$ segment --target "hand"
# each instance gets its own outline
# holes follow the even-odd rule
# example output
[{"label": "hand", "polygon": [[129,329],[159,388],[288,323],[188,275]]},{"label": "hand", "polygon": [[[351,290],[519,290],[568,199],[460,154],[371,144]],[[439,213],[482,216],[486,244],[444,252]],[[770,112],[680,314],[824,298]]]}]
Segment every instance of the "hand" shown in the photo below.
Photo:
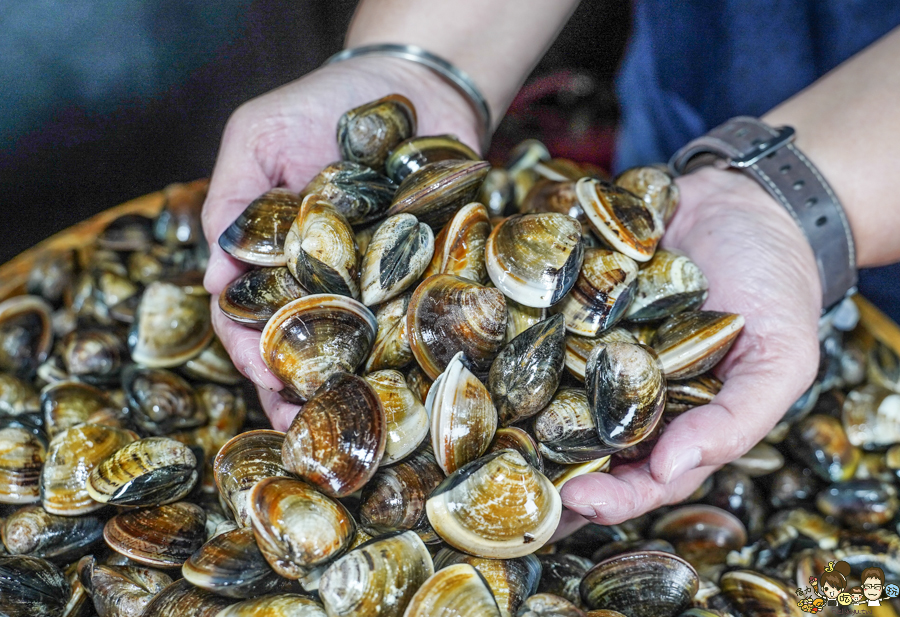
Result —
[{"label": "hand", "polygon": [[818,364],[817,325],[821,307],[821,288],[813,254],[802,232],[786,211],[754,181],[738,173],[707,167],[678,180],[683,201],[664,238],[664,246],[682,250],[702,269],[709,281],[710,293],[704,309],[739,313],[745,317],[744,331],[716,371],[725,384],[712,403],[681,414],[667,426],[647,460],[614,468],[610,473],[591,474],[571,480],[562,489],[563,504],[596,523],[613,524],[638,516],[654,508],[687,498],[714,469],[741,456],[759,442],[814,380]]},{"label": "hand", "polygon": [[239,371],[257,385],[264,406],[276,429],[285,430],[298,410],[297,406],[283,404],[275,393],[284,386],[265,366],[258,349],[260,332],[233,323],[218,308],[217,296],[228,283],[249,268],[225,253],[218,245],[218,237],[251,201],[271,188],[281,186],[298,192],[324,167],[340,158],[335,136],[338,118],[349,109],[395,92],[407,96],[417,108],[419,135],[451,133],[474,148],[478,149],[479,137],[475,115],[461,95],[426,68],[403,60],[370,57],[354,59],[328,66],[242,105],[232,116],[226,126],[203,212],[203,225],[211,254],[204,284],[211,294],[213,321],[215,329]]}]

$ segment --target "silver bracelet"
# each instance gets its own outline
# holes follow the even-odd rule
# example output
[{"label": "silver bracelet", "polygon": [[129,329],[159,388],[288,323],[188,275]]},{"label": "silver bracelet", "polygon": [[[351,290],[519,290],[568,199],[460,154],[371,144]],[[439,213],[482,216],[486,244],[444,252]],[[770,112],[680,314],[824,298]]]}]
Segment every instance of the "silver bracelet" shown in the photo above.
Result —
[{"label": "silver bracelet", "polygon": [[428,68],[446,80],[467,98],[481,121],[484,131],[482,147],[485,152],[490,142],[492,123],[490,110],[487,102],[469,75],[442,58],[431,53],[424,49],[414,45],[390,44],[384,43],[346,49],[330,57],[324,64],[329,64],[367,55],[383,56],[399,58],[420,64]]}]

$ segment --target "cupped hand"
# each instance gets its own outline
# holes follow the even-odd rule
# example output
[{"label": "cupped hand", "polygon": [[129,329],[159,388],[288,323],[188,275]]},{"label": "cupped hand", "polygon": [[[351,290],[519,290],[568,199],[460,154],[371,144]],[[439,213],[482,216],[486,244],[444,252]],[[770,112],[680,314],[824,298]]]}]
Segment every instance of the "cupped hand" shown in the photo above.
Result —
[{"label": "cupped hand", "polygon": [[[709,167],[679,179],[682,202],[664,237],[663,246],[683,251],[702,269],[709,281],[710,293],[704,309],[739,313],[745,317],[745,326],[735,345],[715,371],[725,384],[711,404],[696,408],[677,417],[666,427],[648,460],[614,468],[610,473],[590,474],[570,480],[562,489],[563,503],[574,512],[597,523],[614,524],[633,518],[661,505],[677,502],[689,496],[712,471],[739,457],[760,441],[814,380],[818,364],[817,326],[821,308],[821,288],[813,254],[804,236],[789,214],[754,181],[738,173]],[[570,530],[580,523],[570,515],[565,522]]]},{"label": "cupped hand", "polygon": [[419,135],[451,133],[477,150],[480,138],[474,113],[459,93],[425,68],[397,59],[368,57],[354,59],[328,66],[246,103],[234,112],[225,129],[203,212],[203,227],[211,253],[204,283],[212,298],[213,323],[216,331],[239,371],[256,384],[275,428],[285,429],[299,408],[281,403],[273,394],[284,386],[265,366],[258,349],[260,333],[232,322],[219,310],[217,297],[226,285],[248,268],[225,253],[218,245],[219,236],[252,200],[274,187],[284,187],[298,192],[324,167],[340,158],[335,136],[338,119],[347,110],[392,93],[400,93],[410,99],[417,109]]}]

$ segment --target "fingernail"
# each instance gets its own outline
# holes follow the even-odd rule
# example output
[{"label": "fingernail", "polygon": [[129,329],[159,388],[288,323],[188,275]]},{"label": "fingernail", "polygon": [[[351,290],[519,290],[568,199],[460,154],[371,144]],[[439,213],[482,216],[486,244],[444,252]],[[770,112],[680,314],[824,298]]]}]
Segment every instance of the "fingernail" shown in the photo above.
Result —
[{"label": "fingernail", "polygon": [[597,513],[593,507],[589,505],[579,504],[574,504],[566,503],[565,506],[569,509],[584,517],[589,518],[595,518],[597,515]]},{"label": "fingernail", "polygon": [[668,478],[665,483],[669,483],[679,478],[686,473],[698,467],[701,461],[701,451],[697,448],[690,448],[677,455],[673,461]]}]

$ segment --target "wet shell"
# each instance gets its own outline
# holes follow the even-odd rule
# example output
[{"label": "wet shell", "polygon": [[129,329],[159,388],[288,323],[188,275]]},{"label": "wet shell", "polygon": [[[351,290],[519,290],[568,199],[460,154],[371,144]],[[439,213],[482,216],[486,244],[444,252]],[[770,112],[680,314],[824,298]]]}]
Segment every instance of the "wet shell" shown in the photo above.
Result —
[{"label": "wet shell", "polygon": [[502,346],[506,329],[506,306],[504,296],[499,290],[480,286],[472,281],[446,274],[439,274],[426,279],[414,292],[409,305],[407,317],[407,334],[413,354],[424,372],[433,380],[443,372],[455,354],[462,350],[472,367],[473,372],[479,377],[486,376],[491,364]]},{"label": "wet shell", "polygon": [[362,276],[361,281],[362,301],[365,305],[370,306],[389,300],[403,292],[421,276],[431,260],[435,246],[433,234],[430,227],[420,222],[412,214],[398,214],[385,220],[375,233],[362,260]]},{"label": "wet shell", "polygon": [[223,313],[236,322],[261,330],[270,317],[280,308],[291,301],[304,296],[308,293],[297,281],[286,267],[253,269],[240,276],[229,284],[219,296],[218,304]]},{"label": "wet shell", "polygon": [[203,351],[209,344],[214,334],[212,326],[209,304],[207,297],[189,295],[181,288],[170,283],[156,282],[149,285],[144,291],[137,314],[137,319],[128,337],[128,343],[133,361],[149,367],[162,368],[178,366]]},{"label": "wet shell", "polygon": [[67,563],[91,551],[96,543],[102,541],[102,535],[104,520],[96,516],[65,517],[49,514],[39,506],[27,506],[17,510],[3,521],[1,528],[3,543],[10,554],[29,556],[52,560],[58,563]]},{"label": "wet shell", "polygon": [[591,560],[577,555],[565,553],[537,555],[542,567],[542,573],[537,591],[541,593],[552,593],[568,600],[580,608],[582,604],[579,587],[584,574],[595,565]]},{"label": "wet shell", "polygon": [[844,402],[841,415],[847,438],[852,445],[870,450],[883,448],[900,442],[900,395],[881,386],[870,383],[849,392]]},{"label": "wet shell", "polygon": [[193,452],[185,445],[169,438],[159,437],[149,437],[126,445],[104,461],[91,472],[86,487],[89,494],[95,501],[117,505],[138,506],[160,505],[177,501],[187,495],[198,480],[197,460]]},{"label": "wet shell", "polygon": [[40,410],[39,396],[30,383],[25,381],[10,374],[0,373],[0,413],[15,415],[30,411]]},{"label": "wet shell", "polygon": [[587,225],[587,218],[578,200],[575,188],[575,180],[566,180],[558,181],[545,178],[537,181],[527,194],[521,204],[520,209],[521,213],[546,212],[554,212],[566,215],[576,219],[583,225]]},{"label": "wet shell", "polygon": [[429,418],[424,406],[409,388],[402,373],[394,370],[384,370],[368,374],[365,379],[374,390],[381,401],[385,416],[386,445],[381,465],[389,465],[403,459],[414,451],[426,438],[429,428]]},{"label": "wet shell", "polygon": [[416,396],[423,402],[427,400],[427,396],[433,383],[430,377],[428,377],[418,364],[415,364],[408,369],[406,377],[407,384]]},{"label": "wet shell", "polygon": [[330,293],[359,298],[359,252],[353,232],[347,219],[320,195],[310,194],[305,197],[298,215],[287,234],[284,247],[287,267],[299,283],[313,294]]},{"label": "wet shell", "polygon": [[408,364],[413,358],[406,332],[406,316],[412,292],[408,291],[399,296],[377,307],[374,314],[377,324],[377,333],[371,352],[366,360],[364,371],[368,373],[382,369],[400,368]]},{"label": "wet shell", "polygon": [[719,584],[723,594],[740,614],[764,617],[800,617],[804,614],[797,605],[797,598],[794,591],[779,581],[759,573],[745,570],[735,570],[722,575]]},{"label": "wet shell", "polygon": [[547,478],[530,466],[518,452],[509,450],[485,456],[459,469],[438,487],[426,503],[428,518],[435,530],[448,544],[461,551],[481,557],[496,558],[510,558],[519,557],[535,552],[549,540],[559,521],[562,509],[559,494]]},{"label": "wet shell", "polygon": [[502,216],[514,198],[514,189],[512,175],[504,168],[493,168],[487,175],[480,188],[478,194],[477,201],[485,205],[491,217]]},{"label": "wet shell", "polygon": [[539,213],[508,217],[494,228],[486,242],[485,257],[489,276],[498,289],[519,303],[533,307],[548,307],[560,301],[574,286],[583,262],[584,249],[581,237],[582,229],[578,221],[568,216],[556,213]]},{"label": "wet shell", "polygon": [[900,358],[893,348],[876,339],[873,343],[867,355],[866,374],[869,382],[886,388],[900,394]]},{"label": "wet shell", "polygon": [[283,249],[286,236],[300,209],[300,200],[298,195],[285,189],[276,188],[269,191],[250,203],[244,211],[222,234],[219,239],[220,247],[239,261],[260,266],[283,266],[287,264]]},{"label": "wet shell", "polygon": [[630,168],[621,173],[615,180],[616,185],[629,191],[643,200],[646,205],[660,216],[665,224],[669,222],[677,209],[680,199],[680,192],[674,178],[665,167],[660,165]]},{"label": "wet shell", "polygon": [[414,137],[406,140],[394,148],[385,162],[385,172],[395,183],[400,183],[412,173],[417,171],[427,164],[447,160],[466,160],[477,161],[481,158],[476,152],[451,135],[430,136]]},{"label": "wet shell", "polygon": [[639,262],[646,262],[652,257],[664,232],[664,224],[661,216],[650,208],[637,196],[626,190],[595,178],[586,177],[578,180],[576,184],[576,193],[592,229],[612,248]]},{"label": "wet shell", "polygon": [[586,365],[589,356],[596,346],[613,342],[638,343],[638,339],[627,330],[616,327],[601,333],[598,337],[594,338],[570,334],[566,335],[566,366],[570,373],[580,381],[584,381]]},{"label": "wet shell", "polygon": [[98,510],[105,505],[91,499],[86,487],[88,479],[93,469],[113,453],[136,439],[136,435],[131,432],[105,426],[89,424],[84,424],[70,428],[58,435],[51,441],[45,464],[41,473],[41,499],[43,507],[48,513],[66,516],[76,516]]},{"label": "wet shell", "polygon": [[257,483],[251,492],[250,501],[251,521],[259,548],[272,568],[282,576],[292,579],[301,578],[313,568],[337,557],[348,549],[356,531],[356,526],[349,512],[339,503],[323,495],[304,482],[286,478],[268,478]]},{"label": "wet shell", "polygon": [[454,357],[443,374],[439,376],[430,390],[425,405],[431,419],[431,433],[432,445],[437,463],[445,473],[450,474],[484,454],[493,439],[497,426],[498,415],[487,389],[465,365],[462,351]]},{"label": "wet shell", "polygon": [[0,561],[0,613],[6,617],[62,617],[71,589],[65,575],[55,566],[46,560],[24,556],[1,556]]},{"label": "wet shell", "polygon": [[128,350],[122,337],[115,331],[99,327],[74,330],[65,336],[60,343],[62,360],[65,365],[68,376],[99,384],[107,384],[116,380],[128,359]]},{"label": "wet shell", "polygon": [[893,485],[874,480],[857,480],[833,484],[818,493],[816,504],[819,511],[826,516],[834,517],[847,527],[858,529],[872,529],[886,525],[893,519],[900,507],[896,490]]},{"label": "wet shell", "polygon": [[466,564],[456,564],[438,571],[423,584],[413,597],[403,617],[501,617],[501,613],[490,589],[483,578],[473,566]]},{"label": "wet shell", "polygon": [[821,414],[811,414],[794,426],[788,438],[794,455],[822,479],[831,482],[845,481],[852,478],[860,461],[861,453],[849,440],[840,422],[835,418]]},{"label": "wet shell", "polygon": [[722,509],[706,505],[689,505],[677,508],[663,515],[655,521],[651,530],[652,537],[666,540],[672,543],[678,553],[696,567],[714,564],[723,564],[729,551],[741,549],[747,542],[747,533],[745,527],[737,517]]},{"label": "wet shell", "polygon": [[363,304],[344,296],[327,294],[305,296],[288,304],[277,311],[264,328],[260,342],[260,351],[263,359],[276,376],[286,384],[292,386],[302,398],[307,399],[332,375],[340,371],[353,372],[363,363],[373,344],[378,326],[374,316]]},{"label": "wet shell", "polygon": [[199,404],[195,392],[187,382],[176,374],[166,370],[130,366],[123,372],[122,384],[133,419],[136,425],[145,432],[154,435],[162,435],[199,426],[206,422],[207,416]]},{"label": "wet shell", "polygon": [[660,249],[656,253],[653,258],[642,267],[637,277],[637,286],[633,300],[626,314],[626,319],[636,322],[654,321],[667,318],[678,313],[699,308],[708,296],[708,281],[699,268],[688,257],[677,251]]},{"label": "wet shell", "polygon": [[198,549],[202,546],[206,537],[206,514],[202,507],[184,501],[150,508],[126,511],[109,520],[104,529],[104,539],[110,548],[136,562],[153,567],[179,567]]},{"label": "wet shell", "polygon": [[419,587],[435,573],[431,556],[426,546],[416,534],[408,531],[398,535],[372,540],[353,550],[333,563],[323,574],[319,584],[319,593],[328,614],[345,617],[367,617],[371,615],[380,615],[386,617],[401,617]]},{"label": "wet shell", "polygon": [[744,325],[744,319],[742,315],[709,311],[687,311],[671,317],[660,326],[655,337],[653,346],[658,355],[667,379],[686,379],[705,372],[717,364],[732,346]]},{"label": "wet shell", "polygon": [[428,225],[434,230],[438,230],[449,221],[458,210],[475,199],[479,188],[491,165],[485,161],[446,160],[427,164],[407,177],[398,188],[388,215],[407,213],[415,215],[419,221]]},{"label": "wet shell", "polygon": [[443,228],[436,238],[434,256],[423,274],[423,278],[441,273],[450,274],[472,280],[481,284],[485,283],[488,279],[484,254],[486,242],[491,230],[487,209],[479,203],[473,202],[461,208]]},{"label": "wet shell", "polygon": [[710,374],[702,374],[686,380],[667,380],[667,396],[665,412],[668,415],[677,415],[695,407],[710,403],[722,388],[722,381]]},{"label": "wet shell", "polygon": [[193,379],[212,382],[225,385],[237,385],[245,379],[238,371],[218,337],[214,337],[209,345],[197,356],[187,361],[180,369],[185,375]]},{"label": "wet shell", "polygon": [[492,399],[497,409],[501,424],[508,425],[532,416],[546,406],[559,386],[565,364],[565,318],[561,315],[557,315],[535,325],[516,337],[501,350],[491,366],[488,384]]},{"label": "wet shell", "polygon": [[585,384],[588,398],[601,441],[607,445],[619,448],[632,446],[650,435],[662,417],[665,401],[666,387],[659,359],[650,347],[628,343],[610,343],[595,348],[587,360]]},{"label": "wet shell", "polygon": [[276,594],[243,601],[226,608],[219,612],[215,617],[328,617],[322,605],[307,597],[297,594]]},{"label": "wet shell", "polygon": [[564,598],[548,593],[540,593],[532,596],[528,598],[516,614],[517,617],[585,617],[585,613],[578,608],[575,604]]},{"label": "wet shell", "polygon": [[557,392],[548,406],[539,412],[534,419],[534,434],[539,444],[539,450],[544,457],[558,464],[570,464],[591,461],[608,455],[618,449],[603,443],[600,439],[588,399],[586,391],[581,389],[565,388]]},{"label": "wet shell", "polygon": [[45,361],[51,349],[53,334],[51,319],[52,308],[45,300],[37,296],[24,295],[11,298],[0,303],[0,370],[16,374],[21,377],[30,377],[40,364]]},{"label": "wet shell", "polygon": [[0,429],[0,503],[17,504],[35,503],[40,501],[40,486],[41,470],[47,455],[47,445],[44,440],[25,428],[11,426]]},{"label": "wet shell", "polygon": [[75,256],[73,250],[64,250],[56,251],[45,249],[37,258],[29,274],[26,284],[26,292],[31,295],[40,296],[54,305],[65,298],[67,302],[71,299],[71,294],[75,276]]},{"label": "wet shell", "polygon": [[506,449],[514,450],[521,454],[530,465],[543,473],[543,459],[534,438],[527,432],[521,428],[513,426],[498,429],[495,434],[494,438],[486,453],[491,453],[500,451]]},{"label": "wet shell", "polygon": [[97,563],[93,556],[88,556],[78,562],[78,574],[83,586],[92,598],[96,610],[100,617],[139,617],[152,598],[173,582],[171,577],[163,572],[143,567],[102,565]]},{"label": "wet shell", "polygon": [[300,194],[304,196],[316,193],[328,201],[353,225],[364,224],[381,218],[389,207],[397,186],[388,178],[365,166],[353,162],[343,161],[334,163],[326,167],[308,183]]},{"label": "wet shell", "polygon": [[385,97],[365,104],[345,112],[339,120],[337,128],[337,140],[344,160],[363,164],[377,170],[382,170],[389,153],[397,144],[415,135],[417,121],[415,107],[407,98],[399,94],[392,94]]},{"label": "wet shell", "polygon": [[435,556],[435,567],[439,570],[455,564],[464,563],[475,567],[483,577],[491,590],[503,617],[509,617],[515,615],[522,601],[536,592],[542,569],[537,557],[530,555],[513,559],[487,559],[464,554],[449,548],[443,548]]},{"label": "wet shell", "polygon": [[328,379],[309,401],[298,412],[286,434],[281,454],[285,467],[332,497],[344,497],[360,489],[374,474],[384,454],[386,438],[385,412],[377,394],[364,379],[347,373],[338,373]]},{"label": "wet shell", "polygon": [[538,308],[526,306],[506,297],[507,311],[507,325],[506,342],[510,342],[517,336],[529,328],[546,319],[549,311],[545,308]]},{"label": "wet shell", "polygon": [[201,226],[200,214],[208,190],[209,180],[200,180],[188,183],[176,183],[164,187],[165,204],[154,224],[154,236],[157,241],[166,245],[192,245],[200,241],[203,236]]},{"label": "wet shell", "polygon": [[181,579],[171,584],[156,595],[147,605],[140,617],[216,617],[220,612],[234,602],[234,601],[193,586],[188,581]]},{"label": "wet shell", "polygon": [[102,390],[87,384],[75,381],[61,381],[46,387],[41,391],[40,405],[48,435],[52,437],[72,426],[89,421],[92,415],[106,411],[115,412],[114,405],[110,398]]},{"label": "wet shell", "polygon": [[597,472],[607,472],[610,467],[610,456],[606,455],[583,463],[567,464],[558,464],[548,460],[545,463],[545,473],[547,477],[558,491],[571,479],[584,475]]}]

